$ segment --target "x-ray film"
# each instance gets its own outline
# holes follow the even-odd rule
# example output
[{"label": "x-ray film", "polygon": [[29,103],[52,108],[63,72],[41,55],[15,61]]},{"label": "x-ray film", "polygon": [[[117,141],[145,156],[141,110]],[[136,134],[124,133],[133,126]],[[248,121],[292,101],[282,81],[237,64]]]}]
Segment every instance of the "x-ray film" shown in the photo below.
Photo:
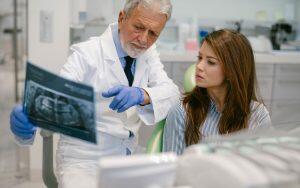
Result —
[{"label": "x-ray film", "polygon": [[28,116],[31,122],[32,122],[37,126],[51,131],[60,133],[91,142],[96,143],[94,96],[93,87],[65,79],[38,67],[28,62],[26,69],[25,90],[23,103],[24,111]]}]

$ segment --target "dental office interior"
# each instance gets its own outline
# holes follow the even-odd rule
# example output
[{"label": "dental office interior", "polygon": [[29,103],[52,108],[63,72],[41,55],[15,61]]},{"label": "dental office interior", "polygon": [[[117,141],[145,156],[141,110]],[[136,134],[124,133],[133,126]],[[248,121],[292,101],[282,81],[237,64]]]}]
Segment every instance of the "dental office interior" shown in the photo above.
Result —
[{"label": "dental office interior", "polygon": [[[160,147],[162,130],[159,125],[142,126],[139,132],[139,153],[128,157],[110,157],[99,161],[99,187],[112,188],[122,187],[153,188],[182,187],[186,188],[205,187],[300,187],[300,20],[300,0],[172,0],[173,8],[172,16],[165,27],[156,43],[164,69],[182,93],[188,90],[187,81],[192,79],[188,73],[196,63],[200,42],[208,33],[219,29],[226,28],[238,31],[247,37],[254,51],[259,90],[270,115],[274,129],[248,132],[221,138],[189,147],[181,157],[171,153],[160,153],[156,147]],[[0,119],[1,123],[0,130],[0,187],[26,188],[45,187],[57,187],[55,175],[55,155],[58,133],[43,134],[39,128],[33,145],[29,147],[19,146],[10,130],[9,117],[14,105],[21,103],[23,98],[26,62],[29,61],[42,68],[57,74],[67,59],[70,45],[87,40],[92,36],[100,36],[109,24],[116,21],[125,0],[0,0]]]}]

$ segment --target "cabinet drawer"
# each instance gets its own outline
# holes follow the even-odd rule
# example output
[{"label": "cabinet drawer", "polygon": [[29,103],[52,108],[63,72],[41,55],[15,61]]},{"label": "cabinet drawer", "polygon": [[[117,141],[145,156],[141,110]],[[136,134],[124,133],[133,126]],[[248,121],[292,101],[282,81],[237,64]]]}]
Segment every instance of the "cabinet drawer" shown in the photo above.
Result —
[{"label": "cabinet drawer", "polygon": [[272,122],[274,126],[278,126],[286,124],[290,124],[298,122],[300,122],[300,100],[280,100],[278,101],[274,101],[272,105],[272,112],[271,116]]},{"label": "cabinet drawer", "polygon": [[300,99],[300,77],[298,76],[280,76],[276,77],[274,85],[274,93],[273,95],[275,100],[280,99]]},{"label": "cabinet drawer", "polygon": [[264,76],[272,76],[273,74],[274,69],[274,65],[273,64],[269,64],[257,63],[256,65],[255,63],[256,69],[256,71],[257,77]]},{"label": "cabinet drawer", "polygon": [[270,100],[272,95],[272,77],[258,77],[257,80],[258,78],[258,83],[259,93],[261,97],[265,100]]},{"label": "cabinet drawer", "polygon": [[282,75],[293,76],[299,76],[300,79],[300,65],[298,64],[279,64],[274,66],[276,66],[276,75],[278,76]]}]

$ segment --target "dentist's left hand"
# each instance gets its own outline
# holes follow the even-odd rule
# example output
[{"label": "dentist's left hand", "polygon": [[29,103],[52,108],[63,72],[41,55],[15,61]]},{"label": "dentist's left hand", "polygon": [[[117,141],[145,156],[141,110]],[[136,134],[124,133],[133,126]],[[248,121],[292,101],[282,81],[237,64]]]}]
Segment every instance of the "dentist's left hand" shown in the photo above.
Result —
[{"label": "dentist's left hand", "polygon": [[135,87],[121,86],[116,86],[106,91],[108,92],[103,92],[102,95],[103,97],[108,98],[115,96],[113,100],[109,106],[112,110],[117,110],[118,113],[120,113],[125,111],[131,107],[133,106],[142,104],[144,101],[144,93],[142,88]]}]

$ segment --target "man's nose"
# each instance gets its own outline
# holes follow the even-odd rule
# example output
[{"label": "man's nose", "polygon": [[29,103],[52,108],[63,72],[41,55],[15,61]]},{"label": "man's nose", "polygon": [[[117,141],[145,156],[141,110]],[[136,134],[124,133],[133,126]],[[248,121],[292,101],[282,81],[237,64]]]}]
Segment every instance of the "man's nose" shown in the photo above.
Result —
[{"label": "man's nose", "polygon": [[147,44],[148,38],[148,31],[146,30],[142,32],[141,32],[139,36],[139,40],[140,44],[145,45]]}]

